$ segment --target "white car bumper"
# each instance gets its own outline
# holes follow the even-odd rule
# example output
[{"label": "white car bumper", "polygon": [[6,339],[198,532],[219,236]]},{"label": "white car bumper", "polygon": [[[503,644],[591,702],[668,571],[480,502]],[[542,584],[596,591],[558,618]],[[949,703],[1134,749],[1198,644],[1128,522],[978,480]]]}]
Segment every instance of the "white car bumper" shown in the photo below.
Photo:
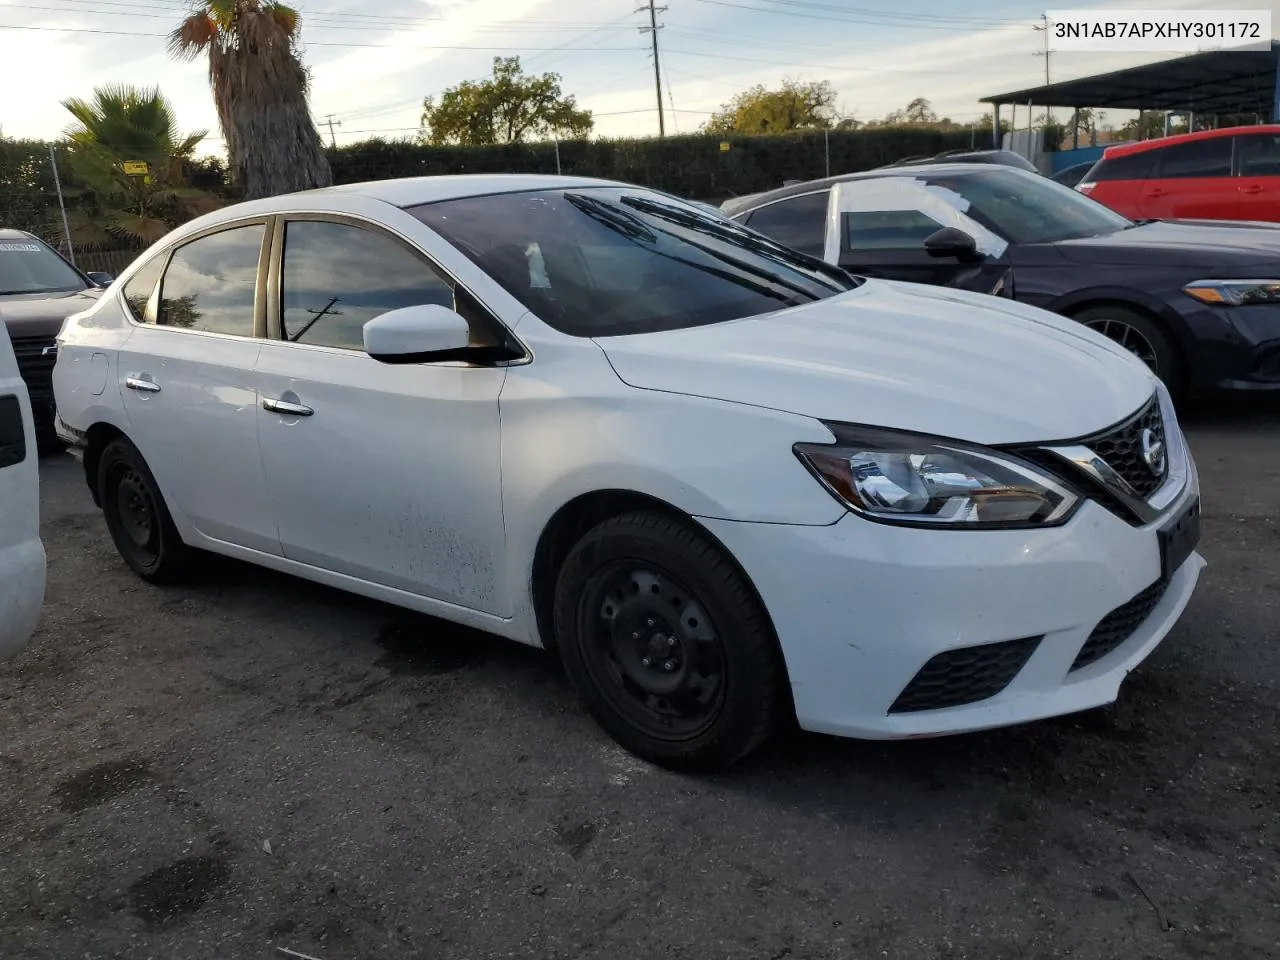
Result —
[{"label": "white car bumper", "polygon": [[36,626],[41,613],[45,588],[46,558],[42,542],[38,539],[34,539],[0,549],[0,658],[6,657],[25,646]]},{"label": "white car bumper", "polygon": [[[887,739],[939,735],[1003,726],[1097,707],[1115,701],[1122,680],[1170,631],[1190,599],[1205,561],[1195,552],[1162,582],[1158,529],[1199,501],[1194,470],[1185,488],[1156,523],[1136,528],[1095,503],[1087,501],[1066,526],[1038,531],[933,531],[874,523],[852,515],[825,527],[702,520],[738,559],[762,596],[777,631],[789,673],[799,723],[806,730],[853,737]],[[1096,627],[1099,631],[1088,653],[1080,656]]]}]

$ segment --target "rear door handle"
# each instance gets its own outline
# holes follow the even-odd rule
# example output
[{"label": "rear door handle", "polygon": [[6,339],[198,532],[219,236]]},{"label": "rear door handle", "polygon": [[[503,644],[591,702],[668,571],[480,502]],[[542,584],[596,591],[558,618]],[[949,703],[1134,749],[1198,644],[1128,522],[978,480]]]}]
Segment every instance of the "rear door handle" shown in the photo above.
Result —
[{"label": "rear door handle", "polygon": [[150,393],[158,393],[161,389],[160,385],[151,380],[134,377],[126,377],[125,382],[125,386],[129,389],[139,392]]},{"label": "rear door handle", "polygon": [[296,416],[310,416],[314,414],[314,409],[301,404],[274,398],[263,398],[262,405],[265,410],[283,415]]},{"label": "rear door handle", "polygon": [[1253,195],[1263,193],[1265,188],[1263,186],[1256,184],[1245,187],[1241,187],[1239,191],[1243,194]]},{"label": "rear door handle", "polygon": [[1164,196],[1167,192],[1162,189],[1155,189],[1145,194],[1149,198],[1156,198]]}]

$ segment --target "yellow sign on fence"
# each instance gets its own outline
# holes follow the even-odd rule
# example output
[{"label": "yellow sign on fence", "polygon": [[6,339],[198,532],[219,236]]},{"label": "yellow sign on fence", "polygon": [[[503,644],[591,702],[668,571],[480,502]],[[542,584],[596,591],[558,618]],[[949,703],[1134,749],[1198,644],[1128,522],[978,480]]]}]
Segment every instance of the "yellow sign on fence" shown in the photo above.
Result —
[{"label": "yellow sign on fence", "polygon": [[149,165],[144,161],[124,161],[122,164],[123,171],[126,175],[135,176],[146,176],[149,172]]},{"label": "yellow sign on fence", "polygon": [[731,146],[730,142],[723,141],[719,143],[719,148],[721,152],[727,152],[730,150]]}]

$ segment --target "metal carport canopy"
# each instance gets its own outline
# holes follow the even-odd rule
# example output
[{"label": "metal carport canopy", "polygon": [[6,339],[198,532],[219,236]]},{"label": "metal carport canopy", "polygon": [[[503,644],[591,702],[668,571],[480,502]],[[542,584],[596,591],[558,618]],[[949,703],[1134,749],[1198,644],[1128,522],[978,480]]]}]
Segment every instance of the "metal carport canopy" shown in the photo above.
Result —
[{"label": "metal carport canopy", "polygon": [[1274,121],[1280,121],[1276,113],[1278,81],[1277,56],[1280,44],[1273,41],[1270,50],[1223,50],[1204,52],[1098,75],[985,97],[980,102],[997,105],[1014,104],[1053,107],[1086,107],[1187,112],[1206,114],[1255,113]]}]

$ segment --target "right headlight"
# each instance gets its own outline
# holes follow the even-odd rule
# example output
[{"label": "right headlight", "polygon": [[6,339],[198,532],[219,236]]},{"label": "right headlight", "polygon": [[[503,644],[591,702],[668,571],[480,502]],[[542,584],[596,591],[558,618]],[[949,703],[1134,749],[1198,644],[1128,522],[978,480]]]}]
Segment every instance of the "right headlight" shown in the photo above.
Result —
[{"label": "right headlight", "polygon": [[801,443],[793,447],[798,457],[836,498],[859,515],[882,522],[939,528],[968,529],[1051,526],[1067,521],[1081,499],[1061,481],[1028,462],[996,450],[934,437],[837,423],[825,423],[837,438],[833,444]]},{"label": "right headlight", "polygon": [[1221,306],[1237,306],[1255,304],[1273,304],[1280,303],[1280,280],[1268,279],[1243,279],[1239,280],[1203,280],[1190,283],[1183,287],[1183,291],[1195,299],[1203,303]]}]

